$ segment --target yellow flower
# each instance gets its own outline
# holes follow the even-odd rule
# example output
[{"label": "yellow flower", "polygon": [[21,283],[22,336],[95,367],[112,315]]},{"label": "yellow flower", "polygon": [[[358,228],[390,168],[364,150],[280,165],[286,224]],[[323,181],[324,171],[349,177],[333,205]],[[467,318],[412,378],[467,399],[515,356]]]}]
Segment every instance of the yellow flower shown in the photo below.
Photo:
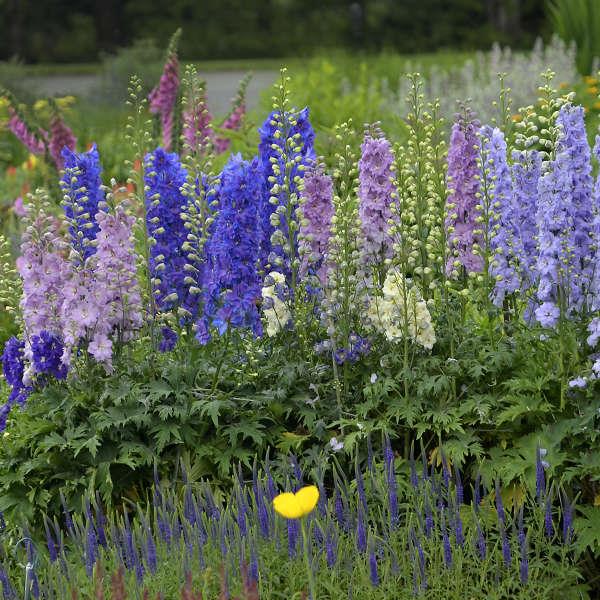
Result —
[{"label": "yellow flower", "polygon": [[592,86],[587,88],[587,92],[592,95],[597,95],[599,90],[597,86]]},{"label": "yellow flower", "polygon": [[589,85],[594,85],[598,83],[598,79],[596,77],[592,76],[587,76],[585,77],[584,78],[584,82]]},{"label": "yellow flower", "polygon": [[289,492],[280,494],[273,499],[273,505],[276,512],[287,519],[298,519],[304,517],[314,510],[319,498],[319,492],[317,487],[313,485],[304,487],[294,493]]},{"label": "yellow flower", "polygon": [[518,114],[513,114],[512,117],[511,117],[514,122],[520,122],[522,119],[523,118],[521,114],[517,113]]}]

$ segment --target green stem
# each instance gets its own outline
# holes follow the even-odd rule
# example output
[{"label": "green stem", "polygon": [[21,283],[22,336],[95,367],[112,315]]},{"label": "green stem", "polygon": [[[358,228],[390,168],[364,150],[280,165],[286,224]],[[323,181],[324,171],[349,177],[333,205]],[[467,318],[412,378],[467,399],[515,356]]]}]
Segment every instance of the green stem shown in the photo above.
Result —
[{"label": "green stem", "polygon": [[303,545],[304,555],[307,572],[308,584],[310,595],[309,600],[316,600],[316,595],[315,590],[316,590],[314,578],[310,562],[309,551],[309,542],[307,528],[305,519],[301,519],[301,525],[303,540]]}]

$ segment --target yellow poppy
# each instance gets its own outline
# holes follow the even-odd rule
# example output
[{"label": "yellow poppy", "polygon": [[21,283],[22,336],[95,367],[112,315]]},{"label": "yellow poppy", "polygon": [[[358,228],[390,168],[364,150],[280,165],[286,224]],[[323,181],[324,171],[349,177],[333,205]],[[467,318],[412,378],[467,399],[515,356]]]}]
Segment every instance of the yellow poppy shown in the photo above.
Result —
[{"label": "yellow poppy", "polygon": [[319,496],[319,492],[317,487],[313,485],[304,487],[299,490],[295,493],[288,492],[280,494],[273,499],[273,505],[276,512],[287,519],[296,519],[301,518],[313,511],[317,503]]}]

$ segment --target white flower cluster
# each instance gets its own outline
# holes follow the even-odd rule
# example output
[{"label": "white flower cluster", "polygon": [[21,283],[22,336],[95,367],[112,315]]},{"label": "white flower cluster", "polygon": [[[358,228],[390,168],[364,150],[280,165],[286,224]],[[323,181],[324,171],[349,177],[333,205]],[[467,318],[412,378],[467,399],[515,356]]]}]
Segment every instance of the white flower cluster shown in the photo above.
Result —
[{"label": "white flower cluster", "polygon": [[400,341],[407,334],[411,340],[427,349],[431,349],[435,343],[436,339],[431,317],[426,303],[420,296],[417,289],[408,285],[402,274],[398,269],[392,268],[387,273],[383,288],[383,297],[372,297],[369,307],[368,315],[375,328],[380,331],[391,341]]},{"label": "white flower cluster", "polygon": [[291,319],[291,314],[285,302],[279,298],[276,292],[276,285],[281,285],[285,286],[285,276],[277,271],[271,271],[265,281],[265,285],[262,289],[263,307],[263,313],[267,321],[266,332],[269,337],[273,337],[283,328],[284,328]]}]

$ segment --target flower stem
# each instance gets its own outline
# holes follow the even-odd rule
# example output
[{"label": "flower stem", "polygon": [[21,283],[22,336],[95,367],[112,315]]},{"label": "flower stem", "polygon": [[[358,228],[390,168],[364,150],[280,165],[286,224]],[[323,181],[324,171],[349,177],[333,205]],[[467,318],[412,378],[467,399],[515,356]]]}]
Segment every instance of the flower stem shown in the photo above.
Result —
[{"label": "flower stem", "polygon": [[307,573],[309,592],[309,600],[316,600],[315,585],[314,577],[311,566],[310,562],[309,549],[309,541],[307,529],[306,520],[301,518],[301,525],[303,540],[303,549]]}]

